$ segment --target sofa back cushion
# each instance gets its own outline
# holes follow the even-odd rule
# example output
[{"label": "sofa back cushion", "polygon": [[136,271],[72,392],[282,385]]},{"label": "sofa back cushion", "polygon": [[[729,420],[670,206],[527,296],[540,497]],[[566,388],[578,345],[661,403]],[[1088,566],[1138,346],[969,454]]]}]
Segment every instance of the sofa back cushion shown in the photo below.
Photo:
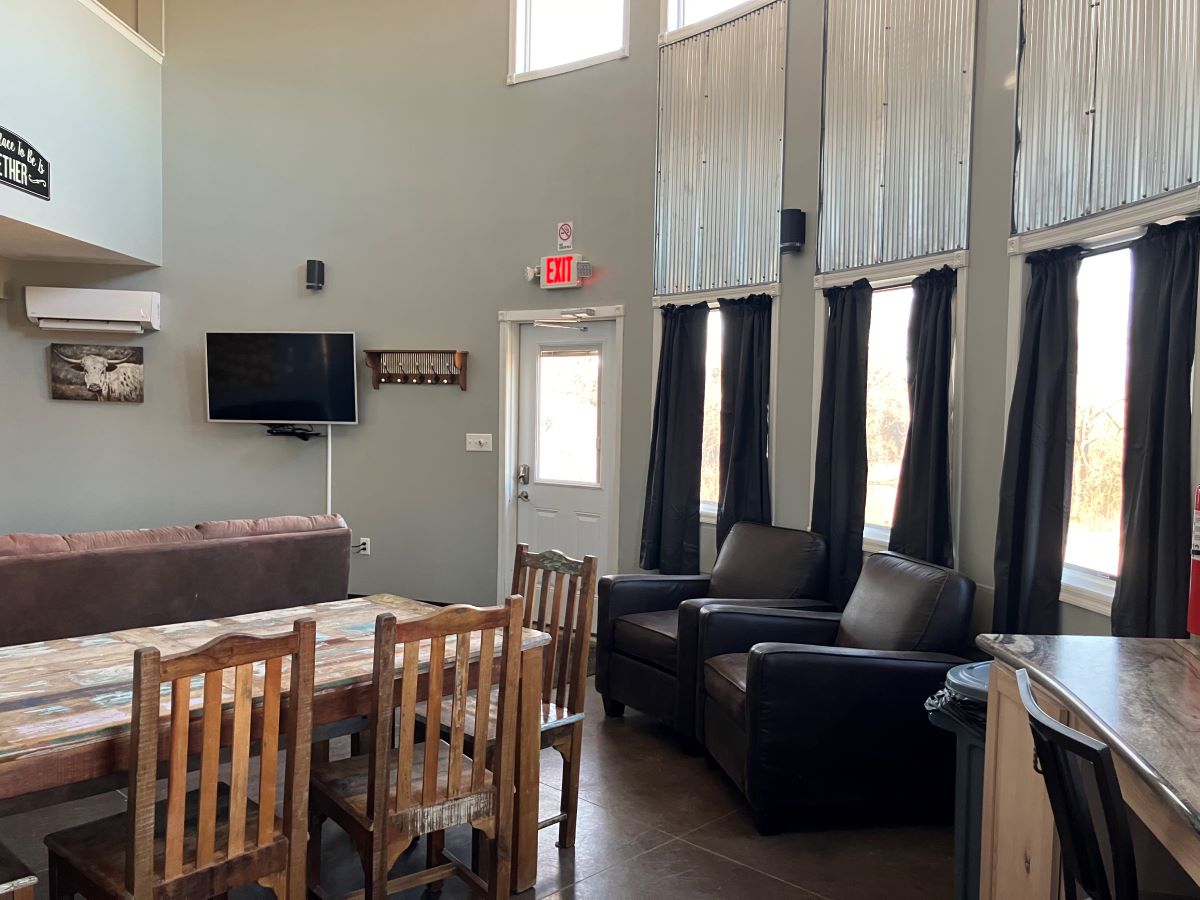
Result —
[{"label": "sofa back cushion", "polygon": [[739,521],[731,529],[717,558],[711,576],[709,596],[715,598],[742,599],[786,599],[801,598],[823,600],[827,591],[827,548],[825,538],[813,532]]},{"label": "sofa back cushion", "polygon": [[40,554],[65,552],[70,549],[64,537],[56,534],[14,533],[0,536],[0,558],[33,556]]},{"label": "sofa back cushion", "polygon": [[346,599],[350,564],[350,531],[345,526],[228,538],[183,538],[183,532],[201,533],[194,528],[68,536],[78,548],[70,551],[65,537],[57,552],[0,556],[0,607],[5,610],[6,626],[0,637],[3,646],[128,629],[222,617]]},{"label": "sofa back cushion", "polygon": [[975,582],[955,571],[891,552],[881,552],[868,557],[842,616],[837,642],[838,646],[862,649],[959,653],[967,646],[975,587]]},{"label": "sofa back cushion", "polygon": [[196,529],[204,539],[244,537],[317,531],[348,527],[342,517],[335,513],[309,516],[292,515],[261,518],[218,521],[200,523]]},{"label": "sofa back cushion", "polygon": [[201,540],[202,536],[195,528],[182,526],[172,526],[161,528],[73,533],[65,536],[67,547],[73,551],[99,550],[196,541]]}]

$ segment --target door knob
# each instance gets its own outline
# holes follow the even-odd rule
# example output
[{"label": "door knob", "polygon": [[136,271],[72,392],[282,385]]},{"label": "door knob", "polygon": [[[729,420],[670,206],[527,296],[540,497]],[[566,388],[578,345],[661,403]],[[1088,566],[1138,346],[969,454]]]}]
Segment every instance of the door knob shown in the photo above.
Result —
[{"label": "door knob", "polygon": [[527,464],[521,464],[518,468],[517,479],[519,484],[528,485],[530,481],[530,466]]},{"label": "door knob", "polygon": [[517,500],[528,502],[530,498],[528,491],[522,490],[517,495]]}]

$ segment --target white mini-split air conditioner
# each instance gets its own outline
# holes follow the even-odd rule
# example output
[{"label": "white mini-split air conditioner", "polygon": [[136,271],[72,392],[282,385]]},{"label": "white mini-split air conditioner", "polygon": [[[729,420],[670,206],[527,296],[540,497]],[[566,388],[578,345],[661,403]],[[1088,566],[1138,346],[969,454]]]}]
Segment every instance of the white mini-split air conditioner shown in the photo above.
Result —
[{"label": "white mini-split air conditioner", "polygon": [[26,287],[26,307],[29,320],[43,329],[66,331],[140,334],[160,330],[160,294],[156,292],[113,290],[36,287]]}]

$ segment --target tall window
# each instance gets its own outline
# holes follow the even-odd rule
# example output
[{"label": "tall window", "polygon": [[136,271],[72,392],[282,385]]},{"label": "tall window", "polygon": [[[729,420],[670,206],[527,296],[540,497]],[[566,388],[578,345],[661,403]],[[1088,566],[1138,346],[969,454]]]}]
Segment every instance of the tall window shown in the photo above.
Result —
[{"label": "tall window", "polygon": [[667,33],[693,25],[718,15],[742,4],[746,0],[668,0],[665,6],[664,32]]},{"label": "tall window", "polygon": [[721,348],[722,344],[722,321],[719,309],[711,309],[708,316],[705,370],[706,379],[705,388],[701,483],[701,513],[716,516],[719,499],[719,459],[721,434],[720,417],[722,390],[721,380],[722,376]]},{"label": "tall window", "polygon": [[868,467],[865,522],[879,531],[891,529],[905,443],[910,419],[907,383],[907,335],[913,297],[912,286],[874,291],[868,342],[867,400],[866,422]]},{"label": "tall window", "polygon": [[510,83],[538,77],[602,62],[628,54],[628,0],[516,0],[511,19],[511,60]]},{"label": "tall window", "polygon": [[1126,388],[1132,273],[1132,253],[1127,249],[1084,258],[1078,277],[1079,309],[1075,436],[1072,493],[1065,562],[1070,566],[1115,578],[1119,566]]}]

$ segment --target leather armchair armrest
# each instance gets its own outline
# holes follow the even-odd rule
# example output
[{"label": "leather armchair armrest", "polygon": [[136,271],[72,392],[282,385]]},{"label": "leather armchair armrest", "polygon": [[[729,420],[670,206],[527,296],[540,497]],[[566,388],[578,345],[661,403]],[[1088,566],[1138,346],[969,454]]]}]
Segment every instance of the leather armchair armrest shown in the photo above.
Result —
[{"label": "leather armchair armrest", "polygon": [[750,650],[747,673],[747,738],[746,793],[752,807],[764,808],[777,801],[780,794],[801,792],[817,804],[846,789],[846,773],[869,771],[882,764],[909,771],[918,779],[939,756],[938,742],[945,744],[948,735],[928,723],[923,702],[941,686],[949,669],[966,661],[948,654],[900,651],[880,651],[761,642]]},{"label": "leather armchair armrest", "polygon": [[[748,651],[758,640],[779,638],[779,631],[763,632],[767,637],[759,637],[735,649],[721,650],[717,653],[701,652],[701,624],[703,611],[720,605],[721,609],[746,610],[795,610],[832,611],[832,606],[824,601],[804,598],[784,599],[753,599],[699,598],[684,601],[679,607],[677,652],[678,710],[677,730],[682,734],[694,734],[698,742],[703,740],[702,706],[703,702],[703,660],[719,653]],[[810,634],[804,631],[804,638]]]},{"label": "leather armchair armrest", "polygon": [[604,576],[599,580],[597,596],[597,659],[596,686],[602,694],[608,686],[608,664],[613,642],[613,632],[615,621],[622,616],[637,613],[675,609],[685,600],[704,596],[709,590],[710,579],[708,575],[684,576],[667,576],[644,574]]},{"label": "leather armchair armrest", "polygon": [[697,660],[699,667],[710,657],[724,654],[748,652],[757,644],[770,641],[788,641],[792,644],[831,645],[836,638],[842,613],[809,609],[779,609],[755,607],[739,604],[727,604],[722,601],[705,606],[700,610],[697,646]]}]

